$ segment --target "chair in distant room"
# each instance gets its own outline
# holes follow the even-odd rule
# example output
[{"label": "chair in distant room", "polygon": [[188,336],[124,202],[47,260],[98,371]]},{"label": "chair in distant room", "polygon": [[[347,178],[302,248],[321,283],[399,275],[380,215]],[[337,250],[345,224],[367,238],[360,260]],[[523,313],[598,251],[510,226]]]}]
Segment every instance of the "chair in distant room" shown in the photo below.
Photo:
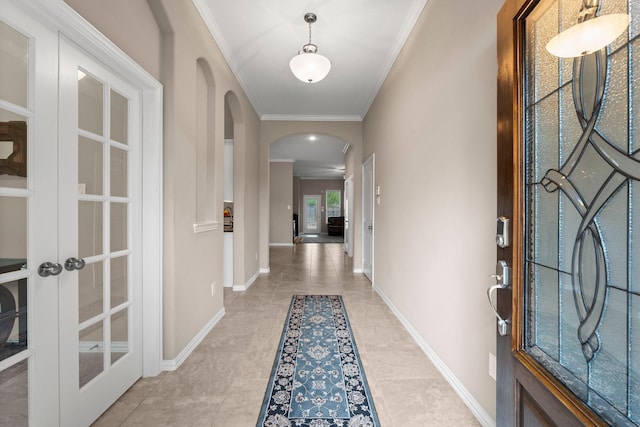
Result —
[{"label": "chair in distant room", "polygon": [[336,217],[328,217],[328,235],[340,236],[344,236],[344,216],[340,216]]}]

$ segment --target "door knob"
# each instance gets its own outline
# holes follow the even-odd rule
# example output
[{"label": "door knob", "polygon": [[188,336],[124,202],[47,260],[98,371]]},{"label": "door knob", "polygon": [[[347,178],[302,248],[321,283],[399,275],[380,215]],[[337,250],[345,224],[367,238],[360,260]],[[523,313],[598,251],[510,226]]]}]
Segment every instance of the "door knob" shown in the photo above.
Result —
[{"label": "door knob", "polygon": [[85,262],[82,258],[78,259],[74,257],[71,257],[66,260],[64,264],[64,268],[68,271],[79,270],[83,269],[86,263]]},{"label": "door knob", "polygon": [[45,262],[38,267],[38,273],[41,277],[56,276],[61,273],[63,268],[61,264],[57,263]]}]

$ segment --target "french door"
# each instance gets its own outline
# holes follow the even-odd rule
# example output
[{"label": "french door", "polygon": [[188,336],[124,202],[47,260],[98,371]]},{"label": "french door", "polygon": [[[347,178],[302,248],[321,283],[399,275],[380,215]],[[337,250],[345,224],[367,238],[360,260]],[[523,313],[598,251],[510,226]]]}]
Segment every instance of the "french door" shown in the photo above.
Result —
[{"label": "french door", "polygon": [[555,35],[577,23],[610,13],[629,13],[634,23],[639,18],[640,0],[507,0],[498,16],[498,215],[510,219],[512,228],[500,223],[499,234],[513,238],[499,241],[498,259],[505,262],[496,271],[499,316],[503,319],[498,337],[497,402],[497,422],[498,426],[597,425],[640,426],[640,274],[638,270],[640,207],[636,201],[640,185],[640,141],[634,129],[638,125],[640,45],[638,26],[634,24],[609,46],[575,58],[556,58],[544,46]]},{"label": "french door", "polygon": [[9,330],[6,337],[1,336],[0,355],[0,389],[12,405],[2,408],[3,420],[11,420],[11,425],[54,426],[87,426],[142,375],[140,238],[141,218],[141,94],[137,89],[55,31],[50,29],[7,1],[0,3],[0,31],[2,63],[13,65],[0,68],[0,140],[15,142],[23,135],[12,128],[22,127],[24,136],[24,168],[0,168],[0,208],[2,212],[0,256],[9,269],[0,270],[0,286],[5,303],[15,301],[15,310],[0,309],[0,329]]},{"label": "french door", "polygon": [[60,277],[60,309],[59,313],[61,425],[85,425],[102,412],[141,376],[141,301],[140,256],[140,138],[141,108],[139,91],[67,40],[60,38],[59,106],[60,128],[59,149],[59,253],[68,272]]},{"label": "french door", "polygon": [[321,211],[320,213],[321,205],[321,196],[317,195],[304,195],[303,198],[304,211],[303,218],[303,233],[321,233]]}]

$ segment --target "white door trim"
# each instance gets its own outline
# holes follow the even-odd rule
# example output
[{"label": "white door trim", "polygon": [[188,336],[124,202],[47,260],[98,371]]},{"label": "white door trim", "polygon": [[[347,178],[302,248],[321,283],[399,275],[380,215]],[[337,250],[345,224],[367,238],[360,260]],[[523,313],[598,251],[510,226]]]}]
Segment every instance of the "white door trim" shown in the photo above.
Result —
[{"label": "white door trim", "polygon": [[[362,163],[362,222],[362,239],[361,243],[362,247],[362,259],[363,271],[367,272],[364,267],[365,261],[365,247],[364,240],[366,237],[366,232],[365,209],[367,209],[365,202],[365,195],[368,190],[370,192],[371,212],[371,226],[373,227],[371,233],[370,257],[371,267],[371,280],[372,286],[375,286],[375,237],[375,190],[375,153],[373,153]],[[365,188],[365,169],[369,164],[371,164],[372,176],[371,185],[370,189]]]},{"label": "white door trim", "polygon": [[163,98],[163,89],[160,83],[62,0],[13,0],[16,6],[24,10],[40,22],[48,24],[54,28],[116,72],[124,76],[142,91],[142,115],[143,119],[142,152],[143,159],[142,206],[144,221],[142,225],[142,246],[143,250],[142,265],[143,300],[143,377],[154,376],[161,372],[162,362],[162,287],[163,270],[162,265],[163,241],[162,236],[163,188],[162,184]]},{"label": "white door trim", "polygon": [[354,176],[352,175],[345,179],[345,184],[344,195],[346,212],[345,213],[345,232],[344,236],[345,244],[345,251],[349,257],[353,257],[354,235],[353,225],[354,223],[353,219],[354,207]]}]

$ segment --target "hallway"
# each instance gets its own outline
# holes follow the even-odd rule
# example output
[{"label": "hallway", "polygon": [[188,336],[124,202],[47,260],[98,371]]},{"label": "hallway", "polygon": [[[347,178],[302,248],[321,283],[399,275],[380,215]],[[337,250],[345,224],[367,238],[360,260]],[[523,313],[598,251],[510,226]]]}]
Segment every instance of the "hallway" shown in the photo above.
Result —
[{"label": "hallway", "polygon": [[225,289],[226,314],[180,368],[173,372],[163,372],[158,377],[141,379],[96,422],[93,426],[174,426],[251,427],[256,423],[292,294],[342,294],[382,427],[463,426],[479,425],[471,413],[373,289],[364,275],[352,273],[352,261],[344,253],[342,244],[300,244],[293,248],[277,247],[270,250],[271,272],[260,276],[248,291],[240,293]]}]

